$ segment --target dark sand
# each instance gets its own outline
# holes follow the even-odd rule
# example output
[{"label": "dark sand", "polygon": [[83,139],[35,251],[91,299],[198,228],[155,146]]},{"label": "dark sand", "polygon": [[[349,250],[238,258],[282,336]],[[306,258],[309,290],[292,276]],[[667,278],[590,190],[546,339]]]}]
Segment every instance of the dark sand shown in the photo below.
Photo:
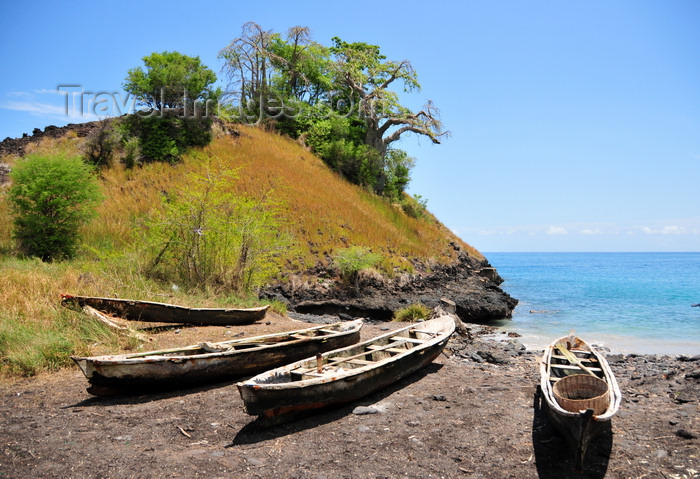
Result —
[{"label": "dark sand", "polygon": [[[623,403],[612,423],[612,434],[600,438],[589,450],[585,471],[574,471],[572,457],[563,440],[552,430],[536,396],[539,351],[520,351],[517,343],[485,341],[454,336],[447,349],[432,365],[392,386],[362,400],[271,429],[256,429],[254,419],[245,413],[234,382],[176,392],[97,399],[84,391],[88,383],[76,367],[29,379],[3,382],[0,386],[0,442],[0,478],[158,478],[162,477],[253,478],[478,478],[592,477],[627,478],[700,478],[700,361],[656,356],[608,356],[623,393]],[[148,349],[227,339],[240,334],[250,335],[300,328],[303,324],[270,313],[264,323],[236,328],[189,328],[158,333]],[[364,339],[402,325],[397,323],[367,324],[363,330]],[[373,406],[374,414],[358,414],[357,406]]]}]

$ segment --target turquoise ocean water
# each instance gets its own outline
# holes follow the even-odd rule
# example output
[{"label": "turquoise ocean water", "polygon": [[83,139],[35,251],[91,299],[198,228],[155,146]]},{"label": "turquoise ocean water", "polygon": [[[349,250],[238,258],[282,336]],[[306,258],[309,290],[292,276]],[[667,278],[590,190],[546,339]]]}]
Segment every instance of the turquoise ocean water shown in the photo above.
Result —
[{"label": "turquoise ocean water", "polygon": [[542,349],[553,340],[572,331],[589,342],[607,347],[614,352],[656,354],[700,354],[700,307],[690,307],[700,301],[700,253],[484,253],[487,258],[505,280],[501,287],[520,301],[511,321],[501,323],[504,328],[522,334],[521,342],[532,349]]}]

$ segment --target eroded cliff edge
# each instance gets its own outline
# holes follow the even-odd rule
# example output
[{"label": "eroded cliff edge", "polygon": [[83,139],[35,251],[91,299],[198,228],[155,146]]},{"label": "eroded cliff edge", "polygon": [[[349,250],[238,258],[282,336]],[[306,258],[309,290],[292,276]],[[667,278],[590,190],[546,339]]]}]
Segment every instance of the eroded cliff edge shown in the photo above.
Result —
[{"label": "eroded cliff edge", "polygon": [[364,317],[376,320],[390,320],[395,311],[420,302],[431,309],[440,304],[442,297],[455,302],[457,315],[465,322],[478,323],[487,323],[500,319],[510,318],[518,301],[499,287],[503,280],[487,260],[481,260],[471,256],[454,245],[458,252],[457,261],[446,265],[434,265],[416,264],[415,274],[403,274],[391,279],[373,275],[359,275],[352,283],[333,280],[330,271],[319,268],[310,273],[315,280],[295,280],[265,288],[260,297],[279,300],[287,304],[289,309],[298,313],[344,315],[355,317]]}]

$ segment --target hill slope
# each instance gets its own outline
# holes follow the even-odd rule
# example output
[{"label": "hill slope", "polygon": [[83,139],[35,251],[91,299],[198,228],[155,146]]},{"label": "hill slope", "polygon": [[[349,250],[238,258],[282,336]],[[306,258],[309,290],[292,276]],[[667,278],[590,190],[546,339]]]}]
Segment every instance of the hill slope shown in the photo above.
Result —
[{"label": "hill slope", "polygon": [[[378,314],[385,318],[398,308],[419,301],[432,307],[445,294],[456,302],[463,319],[482,320],[509,316],[516,302],[498,288],[500,279],[480,253],[458,238],[428,213],[424,218],[411,218],[397,205],[392,205],[376,195],[345,181],[315,156],[294,141],[258,128],[242,126],[226,127],[218,125],[218,134],[209,146],[189,153],[176,165],[153,163],[131,170],[116,165],[101,172],[105,200],[99,208],[98,219],[84,229],[86,255],[102,261],[138,247],[145,220],[162,206],[164,196],[188,188],[188,174],[217,170],[235,170],[237,178],[230,186],[236,194],[256,198],[269,197],[281,206],[281,225],[292,235],[294,247],[284,257],[284,266],[276,282],[262,292],[263,296],[283,300],[291,306],[313,312],[347,310],[359,314]],[[16,153],[0,157],[0,161],[13,165],[18,153],[64,151],[80,154],[87,125],[59,129],[47,127],[44,135],[36,129],[34,137],[4,141],[0,153]],[[338,252],[350,246],[361,246],[381,255],[382,260],[377,267],[382,274],[372,274],[357,278],[350,284],[339,277],[333,259]],[[79,285],[77,294],[125,294],[119,284],[101,284]],[[9,218],[4,213],[0,223],[0,245],[9,245]],[[158,295],[150,283],[143,291],[129,292],[144,297]]]}]

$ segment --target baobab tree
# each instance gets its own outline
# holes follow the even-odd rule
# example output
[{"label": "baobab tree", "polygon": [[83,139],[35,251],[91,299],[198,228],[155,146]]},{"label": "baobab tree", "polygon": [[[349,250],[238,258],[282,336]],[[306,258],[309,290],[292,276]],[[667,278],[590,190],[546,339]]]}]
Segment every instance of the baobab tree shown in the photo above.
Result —
[{"label": "baobab tree", "polygon": [[402,82],[404,91],[420,91],[420,85],[415,71],[409,61],[391,61],[381,54],[378,46],[361,43],[347,43],[335,36],[331,50],[336,57],[335,66],[336,82],[344,86],[357,102],[358,114],[366,123],[365,143],[378,151],[384,158],[390,145],[406,133],[412,133],[428,137],[433,143],[438,144],[449,132],[443,129],[439,117],[439,111],[429,100],[421,111],[415,113],[400,104],[397,93],[388,89],[396,81]]}]

